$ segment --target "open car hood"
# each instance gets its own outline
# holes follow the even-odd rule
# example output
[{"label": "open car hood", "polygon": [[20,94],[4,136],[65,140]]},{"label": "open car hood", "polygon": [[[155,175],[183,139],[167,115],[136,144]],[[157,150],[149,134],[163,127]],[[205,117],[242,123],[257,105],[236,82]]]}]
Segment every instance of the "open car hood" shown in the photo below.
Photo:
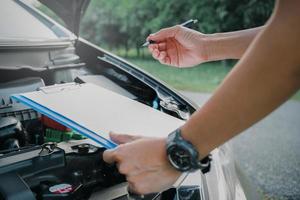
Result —
[{"label": "open car hood", "polygon": [[78,36],[79,33],[80,21],[84,14],[90,2],[90,0],[38,0],[58,15],[65,23],[68,29]]}]

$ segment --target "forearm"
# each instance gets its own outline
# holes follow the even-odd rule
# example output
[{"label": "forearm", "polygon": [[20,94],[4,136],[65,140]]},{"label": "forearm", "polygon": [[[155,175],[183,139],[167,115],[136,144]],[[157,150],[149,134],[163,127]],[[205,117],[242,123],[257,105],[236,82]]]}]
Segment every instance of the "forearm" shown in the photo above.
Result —
[{"label": "forearm", "polygon": [[296,25],[300,22],[300,17],[296,14],[289,18],[285,19],[286,12],[292,12],[297,13],[296,8],[289,7],[284,14],[280,14],[268,24],[266,28],[253,42],[243,57],[208,102],[198,111],[192,116],[182,128],[183,137],[190,141],[197,146],[202,157],[206,155],[215,148],[255,123],[271,112],[290,97],[294,93],[300,88],[300,54],[299,41],[300,28]]},{"label": "forearm", "polygon": [[255,37],[260,31],[264,29],[264,26],[260,26],[262,27],[253,28],[245,30],[223,33],[208,34],[206,38],[206,42],[207,56],[208,60],[213,61],[217,60],[230,59],[240,59],[248,47]]}]

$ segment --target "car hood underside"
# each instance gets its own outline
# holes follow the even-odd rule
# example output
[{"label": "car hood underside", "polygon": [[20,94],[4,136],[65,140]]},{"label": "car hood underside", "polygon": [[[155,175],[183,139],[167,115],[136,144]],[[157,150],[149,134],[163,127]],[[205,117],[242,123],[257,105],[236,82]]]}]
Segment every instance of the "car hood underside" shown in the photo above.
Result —
[{"label": "car hood underside", "polygon": [[79,32],[80,21],[86,10],[90,2],[90,0],[38,0],[58,15],[65,23],[68,29],[78,36]]}]

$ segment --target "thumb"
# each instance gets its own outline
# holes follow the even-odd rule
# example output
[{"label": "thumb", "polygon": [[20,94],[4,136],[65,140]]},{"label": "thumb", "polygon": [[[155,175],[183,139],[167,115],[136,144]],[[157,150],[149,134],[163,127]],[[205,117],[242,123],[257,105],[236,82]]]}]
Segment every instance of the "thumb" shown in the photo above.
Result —
[{"label": "thumb", "polygon": [[162,29],[159,31],[155,33],[150,35],[147,39],[147,40],[151,40],[159,42],[171,37],[175,37],[175,36],[179,30],[180,28],[180,26],[175,26],[171,27]]},{"label": "thumb", "polygon": [[109,133],[109,134],[112,141],[118,144],[121,144],[128,143],[141,138],[141,136],[137,136],[124,134],[119,134],[112,132]]}]

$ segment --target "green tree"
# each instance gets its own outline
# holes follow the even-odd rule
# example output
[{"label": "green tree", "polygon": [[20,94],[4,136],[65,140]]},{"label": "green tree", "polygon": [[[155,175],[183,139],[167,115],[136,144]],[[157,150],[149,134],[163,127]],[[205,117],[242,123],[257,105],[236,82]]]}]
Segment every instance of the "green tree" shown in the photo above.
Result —
[{"label": "green tree", "polygon": [[267,0],[263,1],[255,0],[185,0],[187,1],[175,0],[170,1],[168,0],[112,0],[108,1],[104,0],[92,0],[82,24],[81,34],[86,38],[96,43],[112,48],[118,48],[122,46],[127,51],[131,48],[135,48],[138,56],[141,56],[140,50],[140,46],[149,34],[162,28],[178,24],[190,18],[197,18],[199,21],[195,28],[205,33],[209,33],[231,31],[253,27],[263,25],[269,17],[272,11],[274,4],[274,0]]}]

